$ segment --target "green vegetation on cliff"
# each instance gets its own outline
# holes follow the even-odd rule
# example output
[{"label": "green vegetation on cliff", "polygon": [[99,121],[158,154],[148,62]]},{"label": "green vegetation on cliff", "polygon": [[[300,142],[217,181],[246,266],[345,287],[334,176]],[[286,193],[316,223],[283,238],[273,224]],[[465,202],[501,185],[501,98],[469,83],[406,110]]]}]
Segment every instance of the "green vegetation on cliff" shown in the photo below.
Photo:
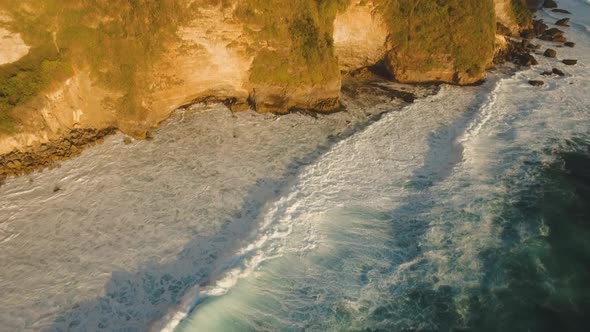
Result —
[{"label": "green vegetation on cliff", "polygon": [[454,70],[465,72],[471,76],[481,75],[489,64],[494,52],[495,20],[494,0],[381,0],[380,9],[391,32],[391,40],[395,55],[395,66],[401,68],[410,68],[415,71],[426,72],[435,68],[446,68],[450,61]]},{"label": "green vegetation on cliff", "polygon": [[62,60],[55,50],[50,47],[40,47],[31,51],[31,52],[16,63],[11,65],[0,66],[0,132],[12,132],[15,128],[15,122],[13,118],[9,116],[9,111],[16,106],[23,104],[33,98],[41,91],[47,88],[57,80],[63,80],[71,75],[71,67],[62,61]]},{"label": "green vegetation on cliff", "polygon": [[521,26],[525,26],[531,24],[533,16],[532,12],[529,10],[525,0],[511,0],[511,9],[512,9],[511,13],[513,17],[514,22]]},{"label": "green vegetation on cliff", "polygon": [[339,78],[338,62],[334,54],[333,41],[332,37],[334,20],[338,11],[346,8],[349,0],[295,0],[291,1],[271,0],[247,0],[239,3],[235,13],[237,18],[249,26],[259,27],[260,31],[252,32],[252,37],[259,43],[266,46],[266,50],[258,53],[254,60],[251,70],[251,82],[257,84],[266,84],[288,87],[303,86],[323,83]]}]

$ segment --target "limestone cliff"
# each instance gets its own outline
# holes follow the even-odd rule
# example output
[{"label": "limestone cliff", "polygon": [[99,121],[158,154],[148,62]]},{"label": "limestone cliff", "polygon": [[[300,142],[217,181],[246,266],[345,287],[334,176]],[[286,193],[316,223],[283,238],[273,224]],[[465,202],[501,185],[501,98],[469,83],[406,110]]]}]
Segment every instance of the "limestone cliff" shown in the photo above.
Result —
[{"label": "limestone cliff", "polygon": [[347,9],[339,13],[336,17],[334,24],[334,44],[335,50],[341,69],[345,71],[351,71],[359,68],[373,65],[384,59],[388,50],[387,47],[387,40],[389,33],[387,26],[383,17],[378,14],[378,9],[375,2],[359,0],[355,0],[349,5]]},{"label": "limestone cliff", "polygon": [[434,81],[468,84],[482,80],[494,54],[496,21],[516,32],[520,23],[514,9],[514,0],[266,0],[135,0],[44,0],[0,1],[0,155],[15,150],[33,150],[42,143],[67,136],[72,130],[90,128],[114,128],[141,138],[179,106],[200,101],[224,102],[235,111],[252,108],[260,112],[284,112],[294,109],[309,109],[321,112],[335,110],[339,104],[341,73],[384,62],[393,78],[402,82]]}]

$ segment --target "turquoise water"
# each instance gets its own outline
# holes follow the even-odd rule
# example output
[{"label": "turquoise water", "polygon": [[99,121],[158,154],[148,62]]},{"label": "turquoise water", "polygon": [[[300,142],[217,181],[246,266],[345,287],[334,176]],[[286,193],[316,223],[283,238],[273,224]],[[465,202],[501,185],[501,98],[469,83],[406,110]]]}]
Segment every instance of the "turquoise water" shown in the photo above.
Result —
[{"label": "turquoise water", "polygon": [[[439,95],[420,101],[399,114],[391,114],[361,133],[341,143],[304,172],[285,196],[271,204],[263,219],[265,227],[256,244],[239,252],[239,258],[219,280],[201,288],[193,309],[175,329],[179,331],[587,331],[590,327],[590,110],[589,5],[583,1],[560,1],[560,6],[574,12],[568,37],[578,43],[574,50],[559,49],[560,56],[579,59],[577,67],[566,67],[550,59],[541,58],[539,66],[508,78],[493,74],[485,85],[467,92],[446,86]],[[553,66],[569,72],[565,78],[546,78],[546,87],[534,90],[526,83]],[[552,13],[539,14],[549,23],[560,17]],[[453,113],[453,106],[469,110],[461,115]],[[405,126],[405,137],[400,137],[398,129]]]}]

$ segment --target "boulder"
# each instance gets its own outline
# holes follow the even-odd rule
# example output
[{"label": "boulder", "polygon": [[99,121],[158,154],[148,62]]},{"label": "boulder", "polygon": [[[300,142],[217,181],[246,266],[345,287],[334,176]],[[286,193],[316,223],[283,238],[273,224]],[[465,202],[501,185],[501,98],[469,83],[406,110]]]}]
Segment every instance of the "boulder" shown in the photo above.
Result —
[{"label": "boulder", "polygon": [[545,0],[545,2],[543,4],[543,8],[557,8],[557,3],[553,0]]},{"label": "boulder", "polygon": [[570,66],[572,65],[576,65],[577,64],[577,60],[571,59],[564,59],[562,62],[567,65]]},{"label": "boulder", "polygon": [[529,84],[533,86],[540,87],[538,86],[543,86],[545,84],[544,81],[538,80],[529,80]]},{"label": "boulder", "polygon": [[573,42],[566,42],[565,41],[564,46],[570,47],[574,47],[576,44]]},{"label": "boulder", "polygon": [[536,36],[540,36],[549,28],[547,24],[546,25],[542,19],[538,19],[540,20],[534,20],[533,23],[533,31],[535,32]]},{"label": "boulder", "polygon": [[558,55],[557,54],[556,50],[552,49],[547,49],[544,53],[543,55],[546,57],[553,58],[554,58]]},{"label": "boulder", "polygon": [[540,74],[544,76],[549,76],[553,75],[553,72],[551,71],[545,71]]},{"label": "boulder", "polygon": [[570,19],[568,18],[564,18],[559,20],[554,24],[558,26],[569,27],[570,25]]},{"label": "boulder", "polygon": [[563,35],[564,33],[565,32],[557,28],[550,28],[552,29],[547,29],[544,33],[544,34],[552,36],[561,34]]},{"label": "boulder", "polygon": [[526,40],[530,40],[534,39],[537,35],[535,33],[532,29],[526,29],[528,30],[524,30],[520,33],[520,37]]},{"label": "boulder", "polygon": [[532,50],[536,50],[540,49],[542,45],[538,44],[534,44],[530,43],[527,46],[527,48]]},{"label": "boulder", "polygon": [[556,68],[553,68],[552,71],[552,73],[557,75],[560,76],[565,76],[565,73],[562,71]]},{"label": "boulder", "polygon": [[529,54],[522,54],[524,55],[519,55],[514,58],[513,62],[518,65],[525,66],[530,66],[539,64],[535,57]]},{"label": "boulder", "polygon": [[565,39],[564,35],[564,31],[560,30],[556,28],[552,28],[543,32],[543,33],[540,38],[543,40],[550,41],[556,41],[559,39]]},{"label": "boulder", "polygon": [[557,9],[552,9],[553,12],[565,14],[570,14],[572,13],[567,10],[561,9],[555,8]]}]

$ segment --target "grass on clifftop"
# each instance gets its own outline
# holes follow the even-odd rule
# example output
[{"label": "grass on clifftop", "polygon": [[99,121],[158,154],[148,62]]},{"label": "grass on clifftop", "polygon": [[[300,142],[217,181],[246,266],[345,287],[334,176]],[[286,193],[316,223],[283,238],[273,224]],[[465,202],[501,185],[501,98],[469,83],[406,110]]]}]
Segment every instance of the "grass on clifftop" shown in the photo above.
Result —
[{"label": "grass on clifftop", "polygon": [[349,0],[295,0],[291,1],[271,0],[247,0],[240,2],[235,12],[236,17],[252,28],[259,28],[250,35],[261,45],[267,46],[267,50],[260,52],[255,58],[251,69],[250,78],[253,83],[275,85],[286,87],[304,86],[324,83],[339,77],[339,69],[337,60],[334,54],[333,39],[333,23],[338,11],[347,8]]},{"label": "grass on clifftop", "polygon": [[394,49],[398,56],[396,65],[400,67],[410,67],[414,70],[427,72],[433,68],[445,68],[450,60],[457,71],[464,71],[471,75],[476,76],[483,73],[494,55],[495,17],[494,0],[381,0],[379,6],[391,33],[391,39]]}]

